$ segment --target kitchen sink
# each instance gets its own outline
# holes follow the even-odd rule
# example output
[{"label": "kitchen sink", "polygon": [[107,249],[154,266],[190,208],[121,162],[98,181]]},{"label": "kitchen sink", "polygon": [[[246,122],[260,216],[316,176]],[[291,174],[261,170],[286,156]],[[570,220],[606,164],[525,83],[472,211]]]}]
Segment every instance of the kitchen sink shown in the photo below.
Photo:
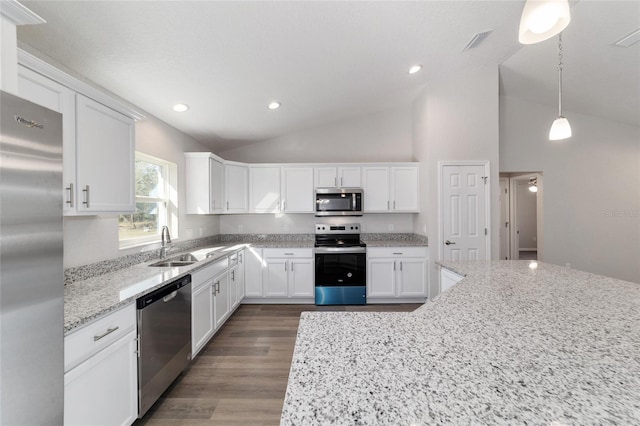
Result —
[{"label": "kitchen sink", "polygon": [[174,267],[187,266],[192,264],[198,261],[196,257],[190,253],[185,254],[176,256],[166,259],[160,261],[147,266],[154,267]]}]

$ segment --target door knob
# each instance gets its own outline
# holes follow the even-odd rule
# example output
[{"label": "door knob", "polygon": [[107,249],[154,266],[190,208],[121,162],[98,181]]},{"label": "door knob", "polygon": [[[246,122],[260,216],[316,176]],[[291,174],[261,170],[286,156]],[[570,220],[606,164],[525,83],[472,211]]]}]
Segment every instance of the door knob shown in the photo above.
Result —
[{"label": "door knob", "polygon": [[454,245],[457,243],[453,242],[452,242],[448,240],[446,240],[445,243],[447,245]]}]

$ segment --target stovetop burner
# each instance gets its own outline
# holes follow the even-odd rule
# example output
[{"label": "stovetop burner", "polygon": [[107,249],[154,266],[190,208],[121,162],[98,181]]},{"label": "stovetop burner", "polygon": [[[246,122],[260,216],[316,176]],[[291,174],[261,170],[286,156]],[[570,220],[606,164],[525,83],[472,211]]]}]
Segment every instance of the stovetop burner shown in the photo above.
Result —
[{"label": "stovetop burner", "polygon": [[354,223],[340,225],[316,224],[316,232],[315,247],[366,247],[366,244],[360,240],[360,224]]}]

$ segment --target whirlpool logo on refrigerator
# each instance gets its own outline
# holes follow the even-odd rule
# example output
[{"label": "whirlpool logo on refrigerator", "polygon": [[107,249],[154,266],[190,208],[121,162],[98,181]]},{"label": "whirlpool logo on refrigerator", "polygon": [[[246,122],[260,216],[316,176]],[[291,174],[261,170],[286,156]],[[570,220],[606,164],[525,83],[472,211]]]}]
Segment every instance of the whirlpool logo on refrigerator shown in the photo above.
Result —
[{"label": "whirlpool logo on refrigerator", "polygon": [[16,115],[14,115],[16,122],[23,124],[30,128],[37,128],[41,130],[45,129],[44,128],[44,125],[32,120],[26,119],[20,116]]}]

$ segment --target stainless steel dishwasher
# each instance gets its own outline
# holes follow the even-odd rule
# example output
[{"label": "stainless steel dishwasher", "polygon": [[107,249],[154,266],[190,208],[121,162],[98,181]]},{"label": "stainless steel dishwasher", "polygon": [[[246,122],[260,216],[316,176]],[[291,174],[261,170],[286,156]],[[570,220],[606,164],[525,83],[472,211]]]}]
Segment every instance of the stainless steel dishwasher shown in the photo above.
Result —
[{"label": "stainless steel dishwasher", "polygon": [[188,275],[138,299],[137,300],[137,314],[139,347],[138,354],[138,383],[139,415],[141,419],[149,409],[191,361],[191,276]]}]

